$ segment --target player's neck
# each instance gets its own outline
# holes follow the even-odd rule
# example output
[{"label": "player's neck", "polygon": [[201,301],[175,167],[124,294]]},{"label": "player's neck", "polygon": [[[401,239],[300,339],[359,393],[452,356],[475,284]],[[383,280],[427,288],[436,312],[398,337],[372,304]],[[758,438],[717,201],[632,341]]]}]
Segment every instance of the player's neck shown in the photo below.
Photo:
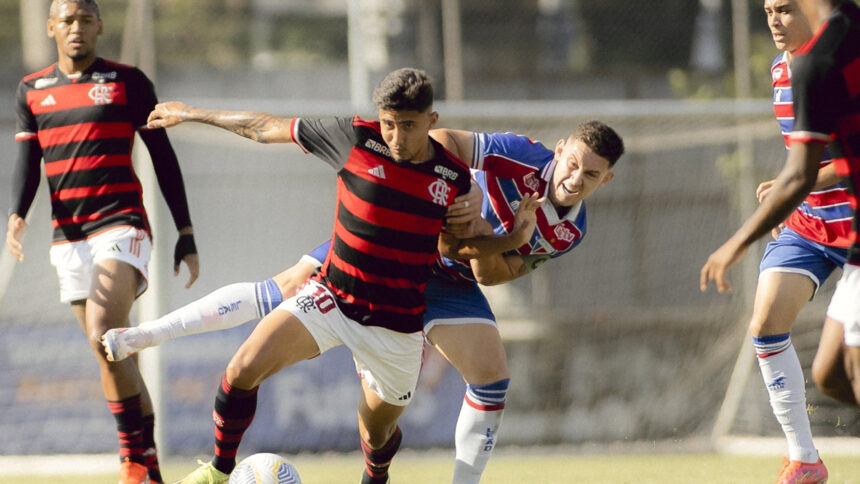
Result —
[{"label": "player's neck", "polygon": [[96,61],[96,56],[93,55],[81,60],[75,60],[68,57],[60,57],[58,61],[58,67],[61,72],[67,76],[72,76],[79,75],[91,66]]}]

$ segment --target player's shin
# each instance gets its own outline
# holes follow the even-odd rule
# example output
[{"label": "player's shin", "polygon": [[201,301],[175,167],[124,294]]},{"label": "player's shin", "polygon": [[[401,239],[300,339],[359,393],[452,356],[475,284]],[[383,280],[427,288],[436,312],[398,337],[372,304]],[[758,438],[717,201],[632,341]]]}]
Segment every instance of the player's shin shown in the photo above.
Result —
[{"label": "player's shin", "polygon": [[791,342],[789,332],[785,334],[753,338],[760,368],[769,396],[773,411],[787,439],[789,460],[813,463],[818,462],[818,453],[813,444],[809,420],[806,407],[805,382],[799,359]]},{"label": "player's shin", "polygon": [[456,427],[455,435],[456,455],[453,484],[475,484],[479,482],[496,443],[505,405],[506,394],[510,379],[504,379],[487,385],[468,385]]},{"label": "player's shin", "polygon": [[280,304],[282,299],[280,290],[272,279],[255,283],[237,283],[228,285],[218,289],[209,294],[158,319],[141,323],[137,328],[147,347],[158,345],[170,339],[200,333],[228,329],[263,317]]},{"label": "player's shin", "polygon": [[213,413],[213,420],[215,424],[215,456],[211,463],[216,469],[226,474],[230,474],[236,465],[236,456],[238,448],[245,431],[250,427],[256,411],[258,387],[246,390],[233,387],[228,383],[224,374],[216,398]]}]

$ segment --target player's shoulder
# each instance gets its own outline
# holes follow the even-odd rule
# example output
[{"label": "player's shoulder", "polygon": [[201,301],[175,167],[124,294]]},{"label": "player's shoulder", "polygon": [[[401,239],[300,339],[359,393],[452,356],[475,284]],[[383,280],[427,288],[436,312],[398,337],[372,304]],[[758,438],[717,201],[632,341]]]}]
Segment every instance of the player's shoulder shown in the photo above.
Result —
[{"label": "player's shoulder", "polygon": [[39,79],[45,79],[52,78],[56,79],[56,63],[44,68],[40,70],[29,74],[25,76],[21,79],[21,83],[29,85],[35,85]]}]

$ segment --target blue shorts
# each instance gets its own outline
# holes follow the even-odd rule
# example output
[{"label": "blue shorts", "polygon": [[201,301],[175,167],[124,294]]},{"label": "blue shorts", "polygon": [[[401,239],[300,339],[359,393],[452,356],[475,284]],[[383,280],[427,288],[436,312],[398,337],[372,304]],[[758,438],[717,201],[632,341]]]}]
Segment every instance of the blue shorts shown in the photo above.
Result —
[{"label": "blue shorts", "polygon": [[495,325],[495,318],[487,300],[475,282],[464,281],[460,282],[449,281],[438,277],[430,277],[425,290],[425,296],[427,308],[424,317],[424,332],[428,332],[436,324],[472,324],[477,323]]},{"label": "blue shorts", "polygon": [[760,264],[760,274],[767,272],[785,272],[805,275],[811,279],[816,287],[816,291],[837,267],[841,267],[846,263],[847,249],[839,248],[816,243],[804,238],[789,228],[783,228],[777,240],[768,243]]}]

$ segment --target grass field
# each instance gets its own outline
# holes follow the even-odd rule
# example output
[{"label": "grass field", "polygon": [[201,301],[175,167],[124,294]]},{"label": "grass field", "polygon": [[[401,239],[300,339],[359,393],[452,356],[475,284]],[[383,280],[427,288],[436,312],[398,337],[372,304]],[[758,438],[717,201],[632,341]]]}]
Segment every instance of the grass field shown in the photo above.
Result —
[{"label": "grass field", "polygon": [[[492,484],[581,484],[677,484],[722,484],[773,483],[781,463],[779,457],[767,456],[744,457],[710,454],[570,455],[550,453],[543,455],[531,451],[522,456],[510,451],[494,457],[484,475],[483,483]],[[359,481],[362,468],[362,458],[359,454],[337,455],[307,455],[289,456],[290,461],[298,468],[304,484],[324,484],[355,483]],[[452,462],[447,453],[437,452],[425,453],[405,451],[395,459],[392,469],[392,482],[396,484],[434,484],[451,482]],[[92,484],[115,484],[116,473],[61,476],[18,476],[4,475],[0,470],[0,481],[4,484],[67,484],[84,482]],[[860,456],[834,456],[826,459],[830,474],[829,484],[860,484]],[[188,462],[175,461],[163,466],[164,476],[170,483],[196,467],[192,458]]]}]

